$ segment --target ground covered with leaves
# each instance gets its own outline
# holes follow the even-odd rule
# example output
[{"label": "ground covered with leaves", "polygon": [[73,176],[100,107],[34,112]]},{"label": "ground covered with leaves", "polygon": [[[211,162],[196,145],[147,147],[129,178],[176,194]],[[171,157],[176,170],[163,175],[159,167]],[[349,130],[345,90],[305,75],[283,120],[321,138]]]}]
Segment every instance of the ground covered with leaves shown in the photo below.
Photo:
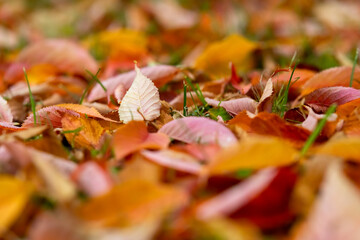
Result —
[{"label": "ground covered with leaves", "polygon": [[329,240],[360,239],[360,69],[358,65],[358,44],[360,40],[360,5],[359,1],[273,0],[248,1],[244,0],[205,1],[169,0],[159,1],[71,0],[0,0],[0,239],[63,240],[99,239],[104,240],[190,239],[257,240]]}]

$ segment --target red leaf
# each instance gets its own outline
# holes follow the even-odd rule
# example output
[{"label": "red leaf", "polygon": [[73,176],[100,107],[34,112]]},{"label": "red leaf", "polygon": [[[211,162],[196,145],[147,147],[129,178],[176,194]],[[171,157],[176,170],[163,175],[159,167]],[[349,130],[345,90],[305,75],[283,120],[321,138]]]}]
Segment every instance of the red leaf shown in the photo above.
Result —
[{"label": "red leaf", "polygon": [[305,97],[305,103],[314,109],[315,111],[320,112],[325,112],[330,105],[334,104],[341,105],[356,99],[360,98],[360,91],[356,89],[348,87],[326,87],[328,88],[324,88],[318,89],[314,91],[306,96]]}]

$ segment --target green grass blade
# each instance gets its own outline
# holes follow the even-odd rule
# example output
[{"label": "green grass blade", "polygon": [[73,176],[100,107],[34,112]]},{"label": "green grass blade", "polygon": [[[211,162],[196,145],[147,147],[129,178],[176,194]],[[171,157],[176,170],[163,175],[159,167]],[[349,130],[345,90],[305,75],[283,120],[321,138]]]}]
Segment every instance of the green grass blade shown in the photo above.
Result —
[{"label": "green grass blade", "polygon": [[350,81],[350,85],[348,86],[352,87],[353,83],[354,74],[355,70],[358,60],[359,52],[359,48],[357,48],[353,64],[351,75]]},{"label": "green grass blade", "polygon": [[93,81],[97,82],[102,88],[104,91],[105,92],[107,92],[107,89],[106,88],[98,78],[98,75],[101,70],[101,69],[100,67],[95,75],[88,70],[86,69],[85,71],[92,77]]},{"label": "green grass blade", "polygon": [[187,114],[187,87],[184,81],[184,86],[183,95],[184,93],[183,98],[183,115],[186,116]]},{"label": "green grass blade", "polygon": [[29,92],[29,96],[31,105],[32,113],[33,111],[34,121],[34,122],[35,127],[37,122],[36,115],[36,103],[33,96],[30,86],[27,74],[25,68],[23,68],[24,73],[28,88]]},{"label": "green grass blade", "polygon": [[315,129],[311,134],[305,143],[302,149],[301,150],[300,155],[301,157],[305,156],[305,155],[309,149],[321,132],[325,125],[327,120],[331,114],[335,112],[336,108],[336,105],[331,105],[327,110],[324,117],[319,121]]}]

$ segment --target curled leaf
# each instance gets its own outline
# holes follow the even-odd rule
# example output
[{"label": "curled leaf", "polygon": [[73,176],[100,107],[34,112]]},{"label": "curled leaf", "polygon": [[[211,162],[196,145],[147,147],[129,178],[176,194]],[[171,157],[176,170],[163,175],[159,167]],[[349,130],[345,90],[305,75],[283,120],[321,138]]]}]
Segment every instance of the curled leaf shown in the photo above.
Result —
[{"label": "curled leaf", "polygon": [[144,76],[136,65],[135,68],[137,74],[130,88],[125,95],[120,105],[119,110],[119,116],[121,121],[127,123],[133,120],[144,120],[150,121],[155,119],[160,116],[160,110],[161,106],[159,94],[158,90],[150,79]]},{"label": "curled leaf", "polygon": [[159,131],[160,132],[165,134],[171,138],[188,143],[195,143],[208,144],[217,143],[222,146],[228,146],[233,144],[237,142],[235,135],[226,127],[220,123],[203,117],[186,117],[184,118],[176,119],[164,125]]},{"label": "curled leaf", "polygon": [[10,109],[9,105],[8,105],[6,100],[0,96],[0,121],[2,122],[6,122],[11,123],[13,120],[13,116]]},{"label": "curled leaf", "polygon": [[325,112],[327,108],[331,105],[335,103],[338,105],[341,105],[354,100],[360,98],[360,91],[356,89],[348,87],[328,87],[324,88],[320,88],[305,96],[305,103],[314,109],[315,111],[320,112]]}]

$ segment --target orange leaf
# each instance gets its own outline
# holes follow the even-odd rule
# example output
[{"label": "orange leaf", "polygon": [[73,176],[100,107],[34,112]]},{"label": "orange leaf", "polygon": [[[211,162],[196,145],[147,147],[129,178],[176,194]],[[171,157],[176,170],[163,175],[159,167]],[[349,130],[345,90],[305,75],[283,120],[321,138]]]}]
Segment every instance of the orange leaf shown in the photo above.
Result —
[{"label": "orange leaf", "polygon": [[[74,143],[80,146],[91,150],[92,148],[99,149],[103,134],[104,134],[105,130],[95,119],[86,119],[83,117],[76,117],[69,114],[65,114],[61,121],[62,125],[63,131],[71,131],[65,135],[69,143]],[[81,131],[70,133],[75,130],[78,129]]]},{"label": "orange leaf", "polygon": [[284,138],[291,141],[296,145],[300,146],[309,137],[310,133],[307,129],[287,123],[284,119],[281,118],[277,115],[272,113],[262,112],[258,114],[253,118],[251,118],[244,112],[240,113],[228,123],[231,125],[235,125],[239,126],[249,133],[254,133],[262,135],[267,135],[279,137]]},{"label": "orange leaf", "polygon": [[159,184],[140,179],[125,181],[115,187],[107,193],[98,197],[92,199],[85,203],[77,209],[77,212],[80,217],[85,220],[99,225],[114,226],[132,224],[138,223],[150,218],[157,218],[170,211],[174,210],[186,202],[187,198],[184,192],[163,184]]},{"label": "orange leaf", "polygon": [[348,135],[360,136],[360,106],[356,108],[352,111],[352,112],[345,120],[342,130]]},{"label": "orange leaf", "polygon": [[360,138],[358,137],[351,137],[347,138],[335,139],[326,143],[321,146],[319,146],[315,153],[320,154],[326,155],[330,155],[342,158],[346,160],[348,159],[351,160],[355,160],[360,161],[360,152],[359,148],[360,144]]},{"label": "orange leaf", "polygon": [[113,143],[115,150],[115,155],[117,159],[121,159],[129,154],[134,152],[145,148],[148,149],[162,149],[167,147],[170,141],[166,135],[162,133],[149,133],[145,123],[141,121],[132,121],[127,124],[119,128],[114,135]]},{"label": "orange leaf", "polygon": [[229,65],[231,61],[234,65],[238,69],[246,70],[243,67],[248,65],[246,60],[248,59],[252,51],[254,51],[257,46],[257,44],[239,35],[233,34],[222,40],[211,44],[207,47],[204,51],[197,59],[194,67],[200,70],[202,70],[212,75],[219,77],[228,75],[230,72]]},{"label": "orange leaf", "polygon": [[351,114],[356,108],[360,107],[360,98],[359,98],[339,106],[337,108],[336,112],[340,118],[345,118]]},{"label": "orange leaf", "polygon": [[209,168],[210,173],[215,174],[222,174],[232,172],[241,169],[259,169],[272,166],[284,166],[296,162],[297,151],[287,142],[278,138],[256,136],[258,137],[249,137],[244,139],[235,145],[234,145],[219,152],[215,157],[214,163]]},{"label": "orange leaf", "polygon": [[[314,90],[325,87],[340,86],[348,87],[350,83],[351,74],[352,70],[352,67],[348,67],[344,66],[345,67],[336,67],[325,70],[316,74],[305,83],[302,90],[302,95],[306,95]],[[357,82],[360,81],[360,69],[356,67],[354,74],[353,83],[353,87],[359,89],[360,87],[360,83]]]}]

